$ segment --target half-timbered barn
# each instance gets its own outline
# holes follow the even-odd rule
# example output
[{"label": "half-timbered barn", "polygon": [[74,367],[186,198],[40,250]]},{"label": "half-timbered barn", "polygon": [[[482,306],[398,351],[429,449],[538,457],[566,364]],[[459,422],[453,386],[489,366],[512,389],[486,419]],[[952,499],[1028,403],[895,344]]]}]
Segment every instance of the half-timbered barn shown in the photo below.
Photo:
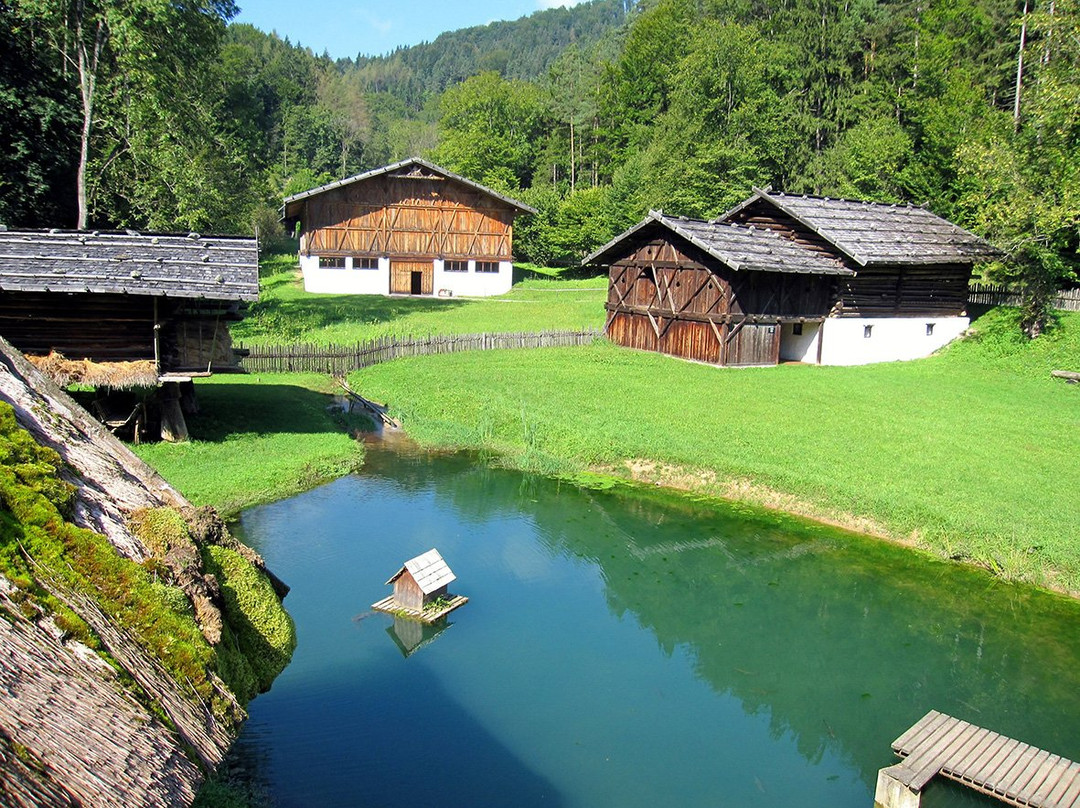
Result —
[{"label": "half-timbered barn", "polygon": [[232,347],[228,324],[241,318],[244,303],[258,299],[258,250],[255,238],[51,230],[47,231],[0,231],[0,334],[61,384],[80,383],[116,389],[163,387],[180,437],[187,433],[178,409],[179,385],[196,376],[239,371],[240,356]]},{"label": "half-timbered barn", "polygon": [[[925,357],[952,341],[968,328],[968,287],[974,263],[1001,256],[1001,252],[982,239],[922,207],[781,194],[755,188],[754,195],[724,215],[721,220],[770,229],[806,249],[835,258],[855,272],[841,281],[828,321],[816,330],[816,346],[810,345],[810,356],[788,356],[811,360],[814,353],[823,364],[843,365]],[[785,327],[785,337],[790,337],[791,327]]]},{"label": "half-timbered barn", "polygon": [[841,279],[855,273],[834,258],[807,250],[767,229],[695,220],[653,212],[642,222],[584,260],[588,264],[610,266],[606,334],[617,344],[720,365],[749,365],[776,364],[780,355],[783,324],[799,325],[803,329],[821,323],[828,315]]},{"label": "half-timbered barn", "polygon": [[718,220],[707,222],[651,213],[644,221],[585,259],[584,263],[609,267],[607,334],[615,343],[721,365],[769,365],[785,360],[840,365],[925,357],[966,330],[967,287],[973,262],[997,255],[997,251],[983,240],[921,208],[814,198],[797,198],[755,190],[755,195]]},{"label": "half-timbered barn", "polygon": [[288,197],[284,200],[283,219],[289,227],[300,226],[300,262],[306,291],[327,293],[442,296],[485,296],[503,294],[512,287],[512,239],[514,218],[521,213],[535,213],[535,209],[420,158],[413,158]]}]

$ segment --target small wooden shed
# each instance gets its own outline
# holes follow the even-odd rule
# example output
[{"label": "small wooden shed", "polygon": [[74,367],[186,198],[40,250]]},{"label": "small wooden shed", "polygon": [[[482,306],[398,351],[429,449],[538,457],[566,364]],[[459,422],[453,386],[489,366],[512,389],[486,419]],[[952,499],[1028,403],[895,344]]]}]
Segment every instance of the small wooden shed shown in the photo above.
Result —
[{"label": "small wooden shed", "polygon": [[642,222],[584,260],[587,264],[608,265],[610,274],[606,329],[609,338],[617,344],[720,365],[749,365],[776,364],[779,354],[782,323],[820,323],[827,317],[835,297],[838,278],[855,274],[832,257],[809,251],[767,229],[673,217],[654,211]]},{"label": "small wooden shed", "polygon": [[191,379],[221,372],[241,372],[241,352],[233,349],[228,325],[243,318],[245,304],[258,299],[258,245],[253,237],[125,232],[0,229],[0,333],[61,385],[78,383],[109,389],[159,389],[163,437],[185,437],[187,433],[181,410],[181,385],[189,391]]},{"label": "small wooden shed", "polygon": [[447,596],[448,586],[456,577],[436,548],[432,549],[408,561],[385,584],[394,586],[394,600],[403,608],[420,610],[440,596]]}]

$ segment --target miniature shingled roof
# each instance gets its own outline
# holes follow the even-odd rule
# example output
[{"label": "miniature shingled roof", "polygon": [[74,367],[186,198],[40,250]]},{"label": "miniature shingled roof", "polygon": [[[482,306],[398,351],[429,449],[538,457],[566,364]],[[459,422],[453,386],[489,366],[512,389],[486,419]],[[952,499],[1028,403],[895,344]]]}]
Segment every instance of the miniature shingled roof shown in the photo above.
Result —
[{"label": "miniature shingled roof", "polygon": [[437,549],[432,549],[406,562],[385,584],[391,584],[399,578],[404,572],[408,571],[422,591],[426,595],[454,581],[456,577],[440,554]]},{"label": "miniature shingled roof", "polygon": [[890,204],[806,196],[794,196],[754,188],[754,195],[725,214],[721,219],[726,220],[760,200],[771,204],[833,245],[861,266],[888,265],[962,264],[1001,256],[1002,252],[976,235],[921,207],[901,204]]},{"label": "miniature shingled roof", "polygon": [[258,300],[258,248],[256,239],[251,237],[156,234],[86,231],[0,231],[0,290],[30,292],[106,293],[236,301]]},{"label": "miniature shingled roof", "polygon": [[853,271],[845,267],[838,261],[802,247],[768,229],[729,223],[709,222],[681,217],[667,216],[657,211],[650,211],[647,218],[586,258],[582,263],[586,265],[610,259],[609,253],[638,231],[650,225],[659,224],[685,239],[734,270],[744,270],[817,275],[855,275]]}]

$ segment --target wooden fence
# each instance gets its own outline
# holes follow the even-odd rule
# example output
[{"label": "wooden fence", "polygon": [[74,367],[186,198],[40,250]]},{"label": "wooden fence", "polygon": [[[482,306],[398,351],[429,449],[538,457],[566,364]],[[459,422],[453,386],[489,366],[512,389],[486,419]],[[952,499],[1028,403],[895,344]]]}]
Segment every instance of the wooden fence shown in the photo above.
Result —
[{"label": "wooden fence", "polygon": [[254,346],[245,349],[250,352],[241,362],[248,372],[306,372],[325,373],[337,376],[368,366],[404,357],[450,353],[462,351],[573,346],[589,344],[602,335],[599,329],[583,329],[575,331],[559,331],[454,335],[407,336],[403,337],[386,336],[348,346],[306,344]]},{"label": "wooden fence", "polygon": [[[1020,306],[1021,294],[1004,285],[994,284],[973,284],[969,291],[969,303],[994,306],[1000,305],[1011,306]],[[1057,309],[1071,311],[1080,311],[1080,290],[1061,291],[1055,298],[1052,305]]]}]

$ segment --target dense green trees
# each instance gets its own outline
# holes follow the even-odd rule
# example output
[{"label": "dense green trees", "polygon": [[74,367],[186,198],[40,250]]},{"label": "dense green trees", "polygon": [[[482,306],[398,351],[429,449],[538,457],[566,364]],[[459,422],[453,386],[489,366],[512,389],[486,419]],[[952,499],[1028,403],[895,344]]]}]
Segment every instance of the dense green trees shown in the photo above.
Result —
[{"label": "dense green trees", "polygon": [[79,162],[80,125],[88,120],[78,64],[93,59],[102,20],[108,32],[97,58],[86,171],[88,222],[104,225],[240,230],[270,226],[282,195],[417,154],[530,202],[541,214],[518,227],[520,257],[547,262],[573,262],[654,208],[695,216],[715,216],[759,186],[836,196],[923,203],[1000,243],[1013,259],[993,272],[1023,284],[1031,296],[1030,332],[1039,332],[1047,293],[1075,276],[1080,220],[1080,57],[1077,0],[605,0],[443,35],[434,42],[381,57],[334,61],[247,26],[223,24],[233,8],[228,0],[202,0],[182,5],[163,0],[0,0],[0,42],[21,56],[0,67],[0,131],[11,148],[0,156],[0,217],[18,224],[68,224]]}]

